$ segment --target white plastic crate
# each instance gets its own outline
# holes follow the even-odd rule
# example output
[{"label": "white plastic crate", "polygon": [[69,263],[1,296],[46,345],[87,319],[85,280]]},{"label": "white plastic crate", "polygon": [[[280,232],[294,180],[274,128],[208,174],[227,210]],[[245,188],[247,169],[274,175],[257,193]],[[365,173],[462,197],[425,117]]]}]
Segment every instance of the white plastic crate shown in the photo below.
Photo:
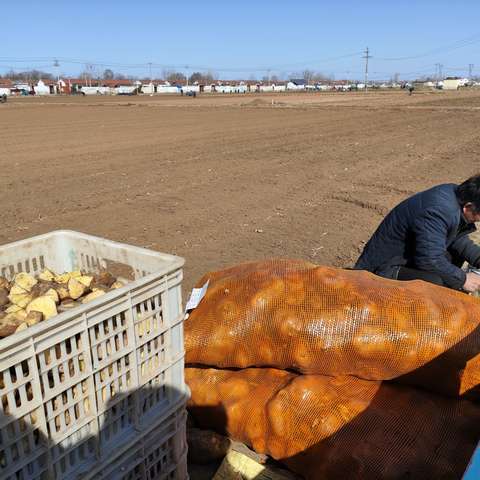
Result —
[{"label": "white plastic crate", "polygon": [[0,479],[76,479],[112,458],[122,447],[138,440],[149,427],[172,409],[185,394],[183,363],[183,316],[181,289],[183,259],[176,257],[71,231],[57,231],[0,247],[0,275],[10,278],[22,270],[35,275],[47,267],[59,273],[80,269],[90,272],[105,268],[127,283],[124,287],[106,294],[89,303],[61,314],[0,341]]},{"label": "white plastic crate", "polygon": [[187,463],[186,418],[185,399],[178,407],[154,426],[150,426],[150,430],[145,433],[128,449],[107,464],[97,468],[84,477],[87,480],[93,479],[118,480],[188,480]]}]

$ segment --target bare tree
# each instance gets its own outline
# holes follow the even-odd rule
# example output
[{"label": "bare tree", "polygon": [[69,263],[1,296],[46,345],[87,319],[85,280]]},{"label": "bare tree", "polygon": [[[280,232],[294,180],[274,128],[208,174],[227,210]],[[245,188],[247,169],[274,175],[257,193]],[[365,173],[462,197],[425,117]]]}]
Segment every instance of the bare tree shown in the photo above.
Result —
[{"label": "bare tree", "polygon": [[172,83],[182,83],[186,81],[186,79],[185,75],[181,72],[173,71],[169,70],[165,70],[163,73],[164,78],[169,82]]},{"label": "bare tree", "polygon": [[331,80],[331,78],[329,76],[319,72],[316,72],[313,77],[312,80],[317,83],[326,82],[330,82]]},{"label": "bare tree", "polygon": [[114,72],[110,69],[105,69],[103,73],[103,79],[110,80],[115,78],[115,76]]},{"label": "bare tree", "polygon": [[194,83],[202,84],[203,82],[203,74],[199,72],[194,72],[190,75],[189,80],[189,82],[193,84]]},{"label": "bare tree", "polygon": [[312,81],[315,75],[315,72],[307,69],[302,72],[302,77],[308,85],[309,84],[312,82]]},{"label": "bare tree", "polygon": [[189,82],[192,83],[196,83],[204,85],[208,85],[213,83],[214,82],[214,78],[212,73],[210,72],[204,73],[198,72],[194,72],[189,78]]},{"label": "bare tree", "polygon": [[209,79],[209,82],[212,83],[217,80],[218,80],[219,76],[218,73],[211,70],[209,70],[206,74],[206,78]]},{"label": "bare tree", "polygon": [[54,78],[52,74],[42,71],[34,69],[26,71],[16,72],[11,70],[4,75],[4,78],[7,78],[13,80],[36,81],[41,80],[39,79],[53,80]]}]

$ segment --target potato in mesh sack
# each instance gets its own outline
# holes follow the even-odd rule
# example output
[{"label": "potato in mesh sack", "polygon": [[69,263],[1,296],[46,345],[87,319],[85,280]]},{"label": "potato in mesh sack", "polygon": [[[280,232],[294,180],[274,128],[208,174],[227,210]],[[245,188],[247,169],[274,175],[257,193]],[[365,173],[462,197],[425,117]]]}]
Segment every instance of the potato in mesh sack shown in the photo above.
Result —
[{"label": "potato in mesh sack", "polygon": [[[452,395],[472,390],[477,384],[477,375],[467,371],[480,361],[480,301],[461,293],[420,281],[402,282],[381,278],[370,273],[317,266],[307,262],[287,260],[272,260],[244,264],[205,275],[198,284],[211,280],[206,295],[185,323],[186,363],[225,368],[243,368],[255,366],[265,366],[311,374],[350,375],[372,380],[389,380],[417,371],[415,377],[404,380]],[[432,377],[431,373],[441,369],[441,377]]]},{"label": "potato in mesh sack", "polygon": [[293,471],[302,475],[307,479],[424,479],[431,478],[460,479],[475,448],[480,432],[480,407],[466,400],[450,399],[411,388],[377,381],[369,381],[351,377],[329,377],[317,375],[300,375],[272,369],[247,369],[238,371],[186,368],[186,379],[192,394],[188,407],[198,424],[205,428],[211,428],[249,445],[260,453],[265,453],[284,463]]}]

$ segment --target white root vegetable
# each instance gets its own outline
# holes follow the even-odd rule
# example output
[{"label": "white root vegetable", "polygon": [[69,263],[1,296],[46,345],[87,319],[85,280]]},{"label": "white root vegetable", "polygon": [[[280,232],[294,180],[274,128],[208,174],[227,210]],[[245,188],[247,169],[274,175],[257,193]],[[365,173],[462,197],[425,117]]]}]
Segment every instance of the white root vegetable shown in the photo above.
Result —
[{"label": "white root vegetable", "polygon": [[45,296],[48,296],[52,298],[57,304],[60,302],[60,298],[58,292],[53,288],[51,288],[45,292]]},{"label": "white root vegetable", "polygon": [[9,294],[12,295],[16,295],[30,293],[22,287],[16,284],[13,284],[10,290]]},{"label": "white root vegetable", "polygon": [[32,301],[32,297],[31,295],[27,293],[22,293],[24,294],[10,294],[8,297],[11,303],[18,306],[22,308],[24,308]]},{"label": "white root vegetable", "polygon": [[43,281],[50,282],[54,281],[55,275],[51,270],[47,269],[45,269],[38,275],[38,279]]},{"label": "white root vegetable", "polygon": [[94,300],[99,297],[105,295],[106,292],[105,291],[100,289],[96,289],[81,299],[82,304],[83,303],[87,303]]},{"label": "white root vegetable", "polygon": [[83,275],[81,276],[75,278],[75,279],[82,284],[86,286],[84,287],[90,288],[94,278],[93,276]]},{"label": "white root vegetable", "polygon": [[37,284],[37,280],[31,275],[27,273],[23,272],[17,274],[14,278],[14,283],[18,286],[25,290],[25,291],[30,292],[33,286]]},{"label": "white root vegetable", "polygon": [[23,308],[16,305],[12,304],[14,305],[10,305],[5,311],[7,314],[14,313],[18,312],[19,311]]},{"label": "white root vegetable", "polygon": [[47,296],[42,296],[35,299],[28,304],[26,308],[27,313],[34,311],[41,312],[46,320],[56,315],[57,315],[57,310],[55,302],[51,297]]},{"label": "white root vegetable", "polygon": [[59,284],[67,284],[71,277],[71,273],[67,272],[60,275],[56,275],[54,278],[54,281]]},{"label": "white root vegetable", "polygon": [[75,300],[81,297],[85,292],[87,288],[84,284],[78,281],[74,278],[70,278],[68,282],[68,288],[70,299],[71,297],[74,301]]},{"label": "white root vegetable", "polygon": [[62,301],[70,298],[70,294],[67,285],[59,284],[61,285],[55,285],[54,289],[57,291],[60,301]]}]

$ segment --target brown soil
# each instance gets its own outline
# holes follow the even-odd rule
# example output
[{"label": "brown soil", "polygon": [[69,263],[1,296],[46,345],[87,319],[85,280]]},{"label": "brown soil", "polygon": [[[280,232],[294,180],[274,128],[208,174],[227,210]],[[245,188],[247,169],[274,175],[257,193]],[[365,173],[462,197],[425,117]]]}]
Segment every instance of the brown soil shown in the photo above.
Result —
[{"label": "brown soil", "polygon": [[272,257],[296,257],[327,265],[350,266],[384,214],[400,200],[417,191],[442,182],[456,182],[477,171],[480,146],[480,92],[416,92],[410,97],[404,92],[372,92],[366,93],[345,93],[200,96],[192,97],[95,97],[13,98],[0,107],[0,222],[0,244],[60,228],[73,229],[186,257],[185,286],[188,290],[204,272],[244,261]]}]

